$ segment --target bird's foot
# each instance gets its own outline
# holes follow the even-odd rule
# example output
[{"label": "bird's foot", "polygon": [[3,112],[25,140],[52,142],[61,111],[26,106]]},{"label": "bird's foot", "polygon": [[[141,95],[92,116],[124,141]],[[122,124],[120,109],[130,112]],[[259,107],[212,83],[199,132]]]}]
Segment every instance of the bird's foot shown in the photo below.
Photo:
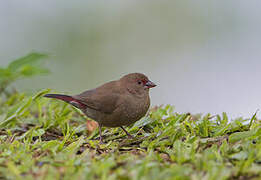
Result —
[{"label": "bird's foot", "polygon": [[127,135],[129,139],[134,139],[135,137],[128,133]]},{"label": "bird's foot", "polygon": [[121,125],[121,127],[128,137],[130,139],[134,139],[134,135],[133,137],[130,133],[127,132],[129,131],[125,130]]},{"label": "bird's foot", "polygon": [[102,136],[100,136],[99,141],[100,141],[99,144],[105,144],[105,143]]}]

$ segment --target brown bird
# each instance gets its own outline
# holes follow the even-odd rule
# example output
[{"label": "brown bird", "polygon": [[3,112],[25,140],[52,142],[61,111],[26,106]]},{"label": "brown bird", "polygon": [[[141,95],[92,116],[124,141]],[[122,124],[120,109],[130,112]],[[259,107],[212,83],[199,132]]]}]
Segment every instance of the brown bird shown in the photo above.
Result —
[{"label": "brown bird", "polygon": [[98,123],[99,127],[100,141],[102,142],[101,126],[110,127],[121,127],[126,134],[130,137],[132,137],[122,126],[127,126],[139,120],[145,115],[149,108],[150,104],[149,89],[156,86],[153,82],[148,79],[144,74],[138,73],[132,73],[124,76],[118,80],[109,82],[102,85],[94,89],[88,90],[80,94],[72,96],[65,95],[59,94],[48,94],[44,95],[44,97],[60,99],[78,108],[88,117],[94,120]]}]

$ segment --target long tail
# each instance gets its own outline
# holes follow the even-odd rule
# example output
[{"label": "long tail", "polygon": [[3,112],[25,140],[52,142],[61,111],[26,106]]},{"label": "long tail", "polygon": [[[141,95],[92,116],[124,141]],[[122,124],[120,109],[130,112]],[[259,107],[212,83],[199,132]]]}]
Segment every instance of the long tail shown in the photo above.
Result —
[{"label": "long tail", "polygon": [[61,100],[66,102],[80,109],[82,109],[86,108],[86,105],[81,102],[73,97],[71,96],[59,94],[45,94],[44,97],[51,98],[53,98]]}]

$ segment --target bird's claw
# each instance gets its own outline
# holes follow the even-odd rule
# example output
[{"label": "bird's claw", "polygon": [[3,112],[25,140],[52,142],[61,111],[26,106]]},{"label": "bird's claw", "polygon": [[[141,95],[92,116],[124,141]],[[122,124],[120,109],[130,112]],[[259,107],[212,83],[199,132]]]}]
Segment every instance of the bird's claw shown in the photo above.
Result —
[{"label": "bird's claw", "polygon": [[105,144],[102,137],[100,137],[99,140],[100,141],[99,144]]},{"label": "bird's claw", "polygon": [[134,139],[135,137],[129,134],[127,134],[128,138],[130,139]]}]

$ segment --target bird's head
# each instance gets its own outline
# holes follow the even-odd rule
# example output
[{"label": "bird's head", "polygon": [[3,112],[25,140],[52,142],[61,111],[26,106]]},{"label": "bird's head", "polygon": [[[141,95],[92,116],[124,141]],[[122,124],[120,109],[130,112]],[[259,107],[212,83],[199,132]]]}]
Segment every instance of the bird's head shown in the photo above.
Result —
[{"label": "bird's head", "polygon": [[128,91],[129,91],[134,94],[136,93],[140,94],[144,94],[144,92],[148,92],[150,88],[152,88],[156,86],[156,84],[149,80],[147,76],[141,73],[131,73],[124,76],[120,79],[121,84],[122,84],[127,87]]}]

